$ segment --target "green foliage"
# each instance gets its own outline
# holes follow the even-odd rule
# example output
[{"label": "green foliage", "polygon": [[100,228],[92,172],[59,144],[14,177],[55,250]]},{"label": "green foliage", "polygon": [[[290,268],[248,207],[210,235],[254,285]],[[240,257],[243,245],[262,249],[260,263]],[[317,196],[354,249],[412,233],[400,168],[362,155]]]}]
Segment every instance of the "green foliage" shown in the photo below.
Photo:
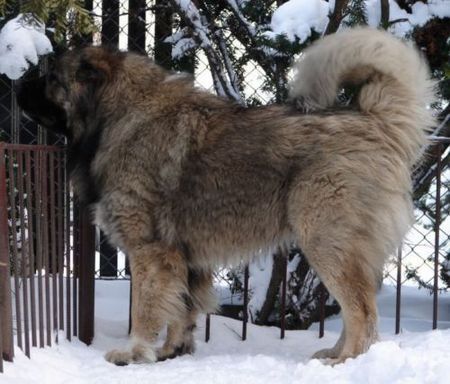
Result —
[{"label": "green foliage", "polygon": [[247,1],[243,6],[243,11],[247,17],[249,21],[253,22],[258,25],[264,25],[270,23],[273,12],[276,8],[273,1],[261,0],[256,0],[252,1]]},{"label": "green foliage", "polygon": [[6,9],[5,11],[6,5],[6,0],[0,0],[0,15],[1,17],[5,17]]},{"label": "green foliage", "polygon": [[19,6],[18,2],[9,0],[0,0],[0,27],[3,26],[4,22],[10,18],[11,17],[18,13],[19,7]]},{"label": "green foliage", "polygon": [[439,85],[439,92],[442,99],[449,101],[450,100],[450,37],[447,41],[447,44],[445,48],[446,55],[449,60],[449,62],[445,63],[440,71],[435,77],[440,80]]},{"label": "green foliage", "polygon": [[450,18],[433,18],[424,25],[414,29],[411,36],[419,47],[425,54],[434,78],[438,81],[439,90],[440,106],[445,105],[445,102],[450,101]]},{"label": "green foliage", "polygon": [[348,9],[345,11],[348,15],[348,20],[344,22],[347,26],[367,25],[367,16],[365,4],[365,0],[353,0],[349,2]]},{"label": "green foliage", "polygon": [[89,12],[84,7],[83,1],[79,0],[31,0],[23,2],[20,4],[16,1],[4,0],[0,0],[0,15],[8,19],[20,12],[35,20],[46,24],[47,28],[52,28],[54,32],[53,38],[57,43],[61,43],[66,36],[85,35],[95,31],[95,25]]}]

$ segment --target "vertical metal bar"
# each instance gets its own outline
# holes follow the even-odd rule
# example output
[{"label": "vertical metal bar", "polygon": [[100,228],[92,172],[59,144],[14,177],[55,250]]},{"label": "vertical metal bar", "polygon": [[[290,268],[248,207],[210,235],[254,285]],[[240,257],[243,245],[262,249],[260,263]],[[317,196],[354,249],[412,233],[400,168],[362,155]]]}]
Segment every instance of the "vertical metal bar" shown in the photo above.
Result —
[{"label": "vertical metal bar", "polygon": [[42,184],[41,175],[42,171],[41,166],[41,156],[42,158],[41,150],[37,150],[35,153],[34,164],[34,190],[36,195],[35,202],[36,206],[35,210],[36,214],[36,262],[37,274],[38,296],[38,309],[39,331],[39,345],[42,349],[45,345],[44,334],[44,304],[43,289],[42,272],[43,264],[42,260],[43,256],[42,241],[42,233],[41,190],[41,182]]},{"label": "vertical metal bar", "polygon": [[44,274],[45,292],[45,309],[46,331],[47,345],[51,346],[52,343],[51,338],[51,313],[50,280],[50,266],[49,243],[49,231],[48,208],[48,154],[46,150],[42,151],[41,163],[42,177],[42,208],[43,230],[43,256],[45,275]]},{"label": "vertical metal bar", "polygon": [[248,293],[249,269],[248,265],[245,266],[244,275],[244,293],[243,314],[242,335],[242,340],[245,341],[247,337],[247,333],[248,313]]},{"label": "vertical metal bar", "polygon": [[21,111],[19,105],[18,107],[16,91],[17,83],[16,81],[12,81],[11,84],[11,143],[20,143],[20,129]]},{"label": "vertical metal bar", "polygon": [[132,292],[133,286],[133,280],[131,274],[130,276],[130,283],[129,302],[129,309],[128,313],[129,319],[128,330],[128,334],[131,334],[132,326],[132,308],[133,302],[132,298],[133,296]]},{"label": "vertical metal bar", "polygon": [[4,359],[8,361],[12,361],[14,354],[13,340],[12,317],[11,295],[10,264],[9,258],[8,223],[7,191],[6,178],[5,149],[5,145],[0,142],[0,309],[2,342],[0,345],[0,350]]},{"label": "vertical metal bar", "polygon": [[402,279],[401,275],[402,263],[402,245],[401,245],[398,250],[397,261],[397,270],[396,293],[396,306],[395,329],[395,334],[399,334],[400,332],[400,328],[401,306],[401,297]]},{"label": "vertical metal bar", "polygon": [[[2,318],[3,314],[1,312],[0,314],[0,355],[0,373],[3,373],[4,370],[3,365],[3,334],[2,336],[3,324]],[[2,288],[0,285],[0,297],[2,294]],[[1,266],[0,268],[0,274],[1,272]]]},{"label": "vertical metal bar", "polygon": [[286,305],[287,283],[287,274],[288,258],[289,252],[285,250],[283,250],[283,267],[282,286],[281,295],[280,318],[280,338],[284,340],[285,334],[285,330],[286,326],[285,322],[286,312]]},{"label": "vertical metal bar", "polygon": [[65,219],[66,223],[65,236],[66,256],[65,260],[66,264],[66,338],[70,341],[72,337],[71,316],[71,249],[71,226],[70,217],[72,212],[71,207],[70,188],[68,175],[66,169],[65,176]]},{"label": "vertical metal bar", "polygon": [[25,151],[25,164],[26,176],[25,185],[27,197],[27,215],[29,256],[29,265],[30,287],[30,302],[31,306],[30,310],[31,320],[31,330],[32,346],[36,347],[37,345],[36,309],[35,280],[34,278],[35,274],[35,256],[34,245],[35,235],[33,221],[33,195],[32,186],[31,155],[30,151]]},{"label": "vertical metal bar", "polygon": [[211,318],[209,313],[207,313],[206,315],[206,319],[205,336],[205,342],[209,342],[210,338],[210,334]]},{"label": "vertical metal bar", "polygon": [[439,267],[439,258],[440,236],[441,208],[441,176],[442,166],[441,161],[442,149],[442,145],[440,142],[437,147],[437,158],[436,181],[436,197],[435,210],[436,208],[435,217],[435,240],[434,263],[434,270],[433,293],[433,329],[437,329],[438,305],[438,289]]},{"label": "vertical metal bar", "polygon": [[22,317],[21,304],[20,300],[21,292],[21,288],[19,278],[19,271],[17,235],[17,222],[16,199],[16,182],[15,184],[16,177],[14,167],[14,153],[10,148],[5,152],[8,162],[9,196],[9,205],[11,208],[11,226],[12,250],[13,272],[15,296],[15,310],[16,316],[17,338],[18,347],[23,350],[23,346]]},{"label": "vertical metal bar", "polygon": [[78,337],[78,312],[77,308],[78,302],[78,286],[79,272],[80,248],[81,244],[80,237],[81,235],[80,208],[78,200],[74,196],[73,201],[73,222],[72,226],[73,256],[72,263],[73,267],[72,288],[72,300],[73,306],[72,306],[73,335]]},{"label": "vertical metal bar", "polygon": [[89,211],[85,208],[80,210],[79,231],[80,229],[80,244],[81,254],[79,258],[79,277],[80,281],[79,288],[79,339],[89,345],[92,341],[94,334],[94,326],[95,270],[95,227],[91,224]]},{"label": "vertical metal bar", "polygon": [[50,175],[49,179],[50,185],[50,226],[51,258],[50,268],[52,275],[52,293],[53,327],[54,333],[55,331],[56,342],[58,342],[58,303],[57,280],[57,251],[56,228],[56,206],[55,199],[56,201],[55,192],[55,155],[52,150],[49,154],[49,165]]},{"label": "vertical metal bar", "polygon": [[26,264],[30,262],[28,243],[30,240],[28,231],[28,239],[26,235],[25,205],[24,198],[24,184],[23,180],[24,176],[23,151],[17,151],[17,162],[18,166],[17,169],[19,205],[19,209],[21,241],[21,252],[20,269],[21,273],[23,290],[24,328],[25,350],[25,354],[30,358],[30,343],[29,320],[30,315],[29,310],[28,289],[29,269]]},{"label": "vertical metal bar", "polygon": [[57,200],[58,208],[58,277],[59,303],[58,301],[59,309],[59,329],[62,330],[65,328],[64,323],[64,204],[63,206],[64,198],[64,191],[63,176],[62,174],[63,170],[64,154],[61,150],[58,153],[58,166],[57,173],[58,185],[57,192],[58,196]]},{"label": "vertical metal bar", "polygon": [[320,296],[319,300],[320,300],[319,304],[320,308],[319,317],[319,338],[321,338],[324,336],[325,324],[325,316],[326,296],[326,289],[323,283],[321,281],[319,291],[320,289]]},{"label": "vertical metal bar", "polygon": [[129,0],[129,11],[128,22],[129,26],[128,35],[128,50],[143,53],[145,52],[146,19],[146,0]]},{"label": "vertical metal bar", "polygon": [[[47,131],[43,126],[39,125],[38,124],[37,140],[38,144],[47,144]],[[48,60],[45,56],[40,60],[39,61],[39,76],[42,76],[46,74],[48,69]]]}]

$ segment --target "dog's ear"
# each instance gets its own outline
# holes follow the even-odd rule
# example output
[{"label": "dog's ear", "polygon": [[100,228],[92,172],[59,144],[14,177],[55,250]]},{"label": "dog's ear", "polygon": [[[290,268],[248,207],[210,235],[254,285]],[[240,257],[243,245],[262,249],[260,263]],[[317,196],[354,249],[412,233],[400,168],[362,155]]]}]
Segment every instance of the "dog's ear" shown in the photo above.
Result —
[{"label": "dog's ear", "polygon": [[75,75],[75,81],[82,83],[93,82],[98,83],[103,82],[106,77],[102,70],[95,67],[86,59],[82,59],[78,68]]},{"label": "dog's ear", "polygon": [[77,82],[84,83],[90,83],[101,84],[107,80],[111,80],[117,69],[119,63],[119,59],[117,54],[106,49],[93,47],[85,49],[80,59],[79,66],[76,72],[75,78]]}]

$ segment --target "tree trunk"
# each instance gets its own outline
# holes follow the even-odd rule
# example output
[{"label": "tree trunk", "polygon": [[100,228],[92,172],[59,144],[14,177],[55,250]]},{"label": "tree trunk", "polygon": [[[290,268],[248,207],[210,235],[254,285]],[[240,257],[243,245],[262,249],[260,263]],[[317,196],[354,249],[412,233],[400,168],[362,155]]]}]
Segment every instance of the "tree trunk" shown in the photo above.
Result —
[{"label": "tree trunk", "polygon": [[279,249],[277,253],[273,255],[273,264],[271,278],[267,291],[265,300],[263,305],[258,313],[255,323],[260,324],[267,324],[270,316],[273,312],[275,308],[275,304],[280,290],[280,285],[282,281],[285,270],[285,260],[288,256],[287,252]]},{"label": "tree trunk", "polygon": [[169,0],[157,0],[155,3],[155,51],[154,58],[156,63],[170,70],[172,67],[172,48],[170,43],[164,42],[166,38],[172,35],[172,16],[173,10]]}]

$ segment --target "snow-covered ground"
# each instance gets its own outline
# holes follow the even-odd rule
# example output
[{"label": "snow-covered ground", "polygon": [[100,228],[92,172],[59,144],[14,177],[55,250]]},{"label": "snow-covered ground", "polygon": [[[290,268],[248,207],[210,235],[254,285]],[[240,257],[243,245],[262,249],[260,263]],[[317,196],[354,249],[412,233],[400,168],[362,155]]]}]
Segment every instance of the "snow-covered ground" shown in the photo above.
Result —
[{"label": "snow-covered ground", "polygon": [[444,293],[439,299],[439,330],[431,331],[432,298],[427,292],[411,287],[403,287],[402,306],[402,334],[394,336],[395,298],[395,288],[385,285],[378,296],[380,315],[381,341],[370,348],[369,352],[355,359],[348,360],[343,364],[331,367],[309,358],[315,350],[332,345],[336,341],[341,325],[339,316],[327,321],[325,337],[319,340],[316,323],[307,331],[287,331],[285,340],[280,340],[278,328],[249,325],[247,341],[240,341],[241,322],[219,316],[212,316],[211,340],[204,343],[204,317],[200,321],[196,332],[197,348],[196,354],[150,365],[132,365],[125,367],[117,367],[106,362],[102,355],[111,348],[119,347],[126,342],[127,332],[129,285],[127,281],[96,281],[96,336],[92,345],[88,347],[76,340],[71,343],[64,341],[52,348],[41,349],[33,348],[31,361],[17,349],[15,363],[5,363],[5,373],[0,375],[0,384],[63,383],[157,383],[210,384],[241,383],[246,384],[259,383],[283,384],[290,383],[408,383],[449,383],[448,370],[450,358],[450,324],[450,295]]}]

